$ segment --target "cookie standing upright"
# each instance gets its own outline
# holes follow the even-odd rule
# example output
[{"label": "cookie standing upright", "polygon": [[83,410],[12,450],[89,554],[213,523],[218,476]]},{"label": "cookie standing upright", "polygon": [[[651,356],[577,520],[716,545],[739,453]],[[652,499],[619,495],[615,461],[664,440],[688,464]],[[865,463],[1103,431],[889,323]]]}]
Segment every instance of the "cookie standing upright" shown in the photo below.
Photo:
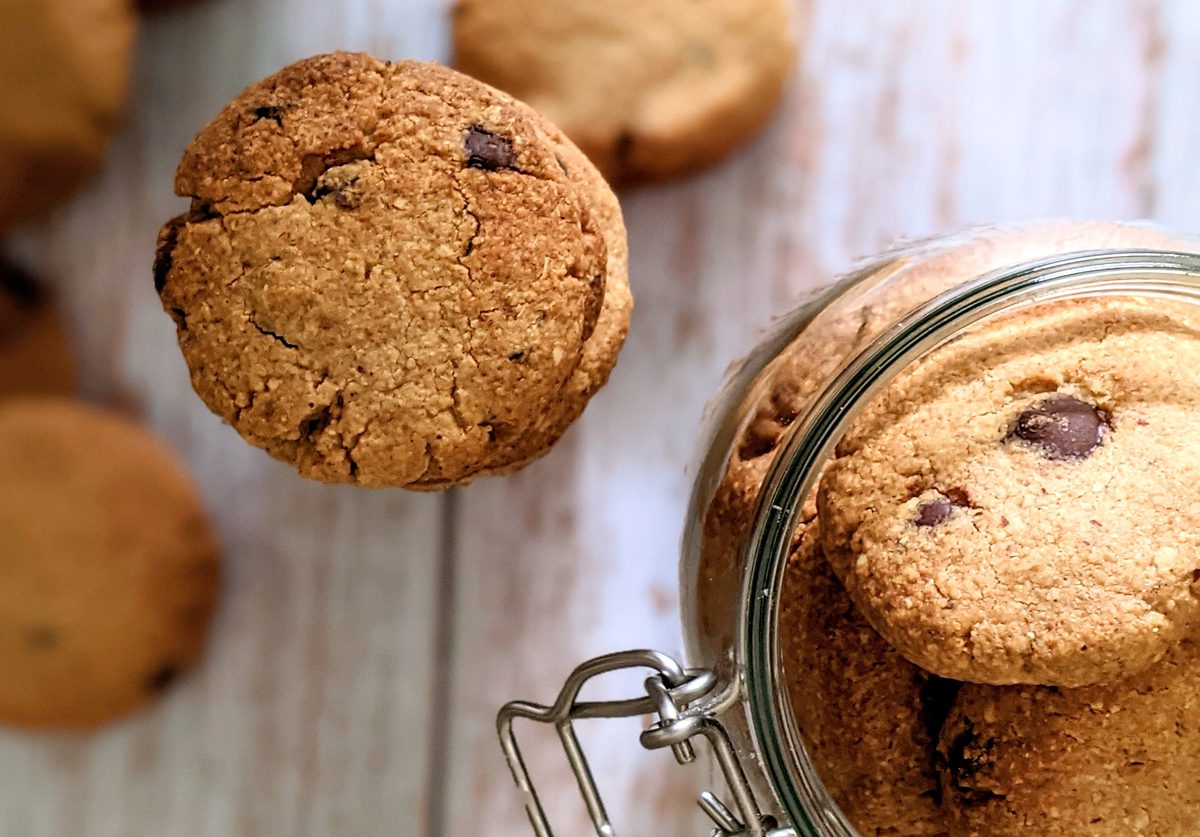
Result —
[{"label": "cookie standing upright", "polygon": [[607,378],[628,328],[630,311],[624,231],[616,198],[582,155],[535,111],[499,92],[441,66],[416,62],[386,63],[363,55],[340,53],[304,60],[249,88],[197,137],[180,163],[175,189],[192,200],[192,209],[162,230],[155,273],[164,308],[173,316],[197,393],[248,440],[316,479],[365,485],[439,488],[518,467],[548,450]]},{"label": "cookie standing upright", "polygon": [[48,209],[69,194],[83,178],[97,170],[122,111],[129,81],[136,21],[132,0],[22,0],[0,4],[0,231]]},{"label": "cookie standing upright", "polygon": [[201,655],[218,587],[219,554],[196,491],[168,450],[138,427],[109,413],[64,400],[19,397],[0,403],[0,591],[0,723],[32,727],[88,727],[119,717],[155,699]]},{"label": "cookie standing upright", "polygon": [[74,357],[61,315],[50,292],[17,266],[0,260],[0,398],[22,395],[45,394],[69,395],[75,391],[77,383]]},{"label": "cookie standing upright", "polygon": [[610,180],[624,181],[670,177],[716,161],[757,132],[775,110],[794,59],[793,25],[787,0],[555,0],[458,0],[454,13],[455,62],[459,68],[526,101],[560,125]]}]

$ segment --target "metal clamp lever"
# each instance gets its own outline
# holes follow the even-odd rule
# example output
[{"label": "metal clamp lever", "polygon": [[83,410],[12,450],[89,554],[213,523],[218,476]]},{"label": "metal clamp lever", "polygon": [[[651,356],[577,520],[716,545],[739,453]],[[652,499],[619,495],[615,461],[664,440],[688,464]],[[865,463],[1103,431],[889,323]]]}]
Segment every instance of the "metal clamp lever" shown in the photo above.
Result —
[{"label": "metal clamp lever", "polygon": [[[736,814],[708,790],[700,794],[699,805],[718,826],[713,837],[780,837],[793,831],[773,829],[770,819],[764,820],[725,731],[716,718],[737,695],[731,690],[718,691],[716,677],[710,670],[685,669],[670,656],[648,649],[611,654],[585,662],[572,672],[552,707],[517,700],[502,707],[496,722],[501,745],[516,782],[525,799],[525,808],[537,837],[554,837],[513,732],[513,720],[521,718],[555,726],[598,836],[613,837],[615,833],[573,726],[575,720],[589,718],[620,718],[656,713],[659,718],[639,736],[645,749],[670,748],[681,765],[696,759],[691,739],[699,734],[709,741],[733,798]],[[619,701],[582,702],[577,699],[586,682],[616,670],[644,668],[654,671],[645,681],[646,695]]]}]

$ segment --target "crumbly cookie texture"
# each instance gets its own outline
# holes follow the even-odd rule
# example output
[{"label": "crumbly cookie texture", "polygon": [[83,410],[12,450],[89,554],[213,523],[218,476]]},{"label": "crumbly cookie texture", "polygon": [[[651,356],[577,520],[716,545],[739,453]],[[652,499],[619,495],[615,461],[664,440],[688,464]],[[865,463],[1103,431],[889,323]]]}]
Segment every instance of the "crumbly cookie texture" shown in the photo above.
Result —
[{"label": "crumbly cookie texture", "polygon": [[925,674],[895,651],[861,618],[822,554],[818,523],[810,509],[789,558],[781,592],[779,633],[784,677],[796,722],[815,768],[824,785],[860,834],[870,837],[901,835],[912,837],[947,834],[940,805],[940,788],[933,747],[960,684]]},{"label": "crumbly cookie texture", "polygon": [[81,181],[97,169],[123,109],[129,79],[136,22],[132,0],[25,0],[0,4],[0,231],[46,210],[65,198]]},{"label": "crumbly cookie texture", "polygon": [[1127,676],[1153,664],[1200,621],[1197,581],[1200,575],[1200,462],[1186,447],[1200,419],[1200,329],[1193,308],[1157,300],[1104,298],[1053,303],[1009,316],[953,341],[904,372],[865,411],[842,442],[822,481],[820,505],[827,556],[866,618],[910,660],[939,675],[975,682],[1078,686]]},{"label": "crumbly cookie texture", "polygon": [[945,812],[954,834],[964,837],[1003,837],[1033,834],[1168,837],[1186,837],[1200,832],[1200,650],[1189,638],[1177,644],[1159,664],[1127,681],[1076,689],[1031,686],[999,687],[965,684],[940,734],[939,752],[943,773]]},{"label": "crumbly cookie texture", "polygon": [[361,54],[338,53],[300,61],[248,89],[196,138],[179,165],[175,190],[193,200],[191,211],[167,224],[160,235],[155,281],[166,310],[172,315],[197,394],[247,439],[313,479],[432,490],[513,469],[547,451],[609,375],[628,326],[630,311],[624,229],[617,200],[588,161],[543,117],[510,97],[444,67],[416,62],[386,63]]},{"label": "crumbly cookie texture", "polygon": [[757,132],[776,108],[795,56],[789,5],[785,0],[562,0],[550,4],[540,0],[457,0],[453,21],[457,67],[526,101],[560,125],[610,180],[624,181],[662,178],[677,175],[716,161]]},{"label": "crumbly cookie texture", "polygon": [[195,490],[169,451],[139,428],[106,412],[60,399],[19,398],[0,402],[0,651],[0,723],[32,727],[90,727],[121,716],[159,697],[171,682],[200,657],[218,586],[219,555]]},{"label": "crumbly cookie texture", "polygon": [[[762,374],[764,382],[756,399],[746,405],[745,423],[728,443],[717,442],[717,449],[731,451],[704,500],[701,544],[704,573],[695,590],[697,631],[709,641],[714,653],[720,653],[731,644],[736,616],[734,599],[727,591],[739,583],[739,562],[765,477],[789,429],[824,381],[900,316],[950,288],[1003,267],[1043,259],[1057,254],[1107,248],[1148,248],[1195,251],[1197,245],[1143,226],[1087,221],[1049,221],[1014,227],[982,227],[931,242],[909,242],[859,268],[855,288],[840,305],[800,317],[804,327]],[[758,369],[754,358],[746,360],[752,374]]]},{"label": "crumbly cookie texture", "polygon": [[50,293],[19,268],[0,259],[0,398],[22,395],[69,395],[76,390],[76,373],[74,359],[60,314]]}]

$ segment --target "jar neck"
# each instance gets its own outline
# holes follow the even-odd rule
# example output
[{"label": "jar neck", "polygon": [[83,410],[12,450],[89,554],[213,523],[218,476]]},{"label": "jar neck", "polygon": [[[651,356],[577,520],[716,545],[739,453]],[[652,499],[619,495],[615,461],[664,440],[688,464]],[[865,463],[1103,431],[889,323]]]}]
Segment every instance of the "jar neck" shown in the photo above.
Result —
[{"label": "jar neck", "polygon": [[856,833],[825,791],[804,750],[789,707],[781,669],[777,630],[781,586],[788,552],[799,523],[799,509],[815,487],[819,473],[836,444],[862,409],[904,369],[942,344],[989,318],[1050,301],[1093,296],[1159,297],[1200,304],[1200,255],[1175,252],[1137,250],[1083,252],[1003,269],[954,288],[904,316],[843,365],[792,428],[766,478],[746,549],[738,643],[750,726],[768,780],[799,834],[817,837],[852,837]]}]

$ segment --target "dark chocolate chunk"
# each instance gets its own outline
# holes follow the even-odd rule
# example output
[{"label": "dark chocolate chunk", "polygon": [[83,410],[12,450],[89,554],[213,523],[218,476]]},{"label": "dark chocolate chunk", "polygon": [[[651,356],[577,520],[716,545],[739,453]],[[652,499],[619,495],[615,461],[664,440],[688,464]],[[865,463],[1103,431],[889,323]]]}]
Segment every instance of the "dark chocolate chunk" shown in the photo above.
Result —
[{"label": "dark chocolate chunk", "polygon": [[282,120],[286,109],[282,106],[278,105],[267,105],[254,108],[253,115],[255,121],[267,120],[268,119],[275,122],[278,126],[282,126]]},{"label": "dark chocolate chunk", "polygon": [[914,524],[921,527],[929,527],[937,525],[947,520],[953,512],[954,506],[947,497],[938,497],[920,505]]},{"label": "dark chocolate chunk", "polygon": [[54,628],[44,625],[35,625],[28,628],[25,632],[25,643],[29,648],[42,651],[54,649],[59,644],[60,638],[59,634]]},{"label": "dark chocolate chunk", "polygon": [[511,140],[473,124],[467,131],[464,140],[464,148],[467,158],[466,167],[493,171],[516,168],[516,157]]},{"label": "dark chocolate chunk", "polygon": [[41,302],[44,296],[43,290],[33,278],[23,269],[6,261],[0,261],[0,291],[22,306],[31,307]]},{"label": "dark chocolate chunk", "polygon": [[618,164],[625,165],[629,160],[633,153],[634,139],[632,134],[628,131],[623,131],[617,138],[614,145],[614,155]]},{"label": "dark chocolate chunk", "polygon": [[1069,395],[1055,394],[1019,415],[1010,436],[1037,446],[1047,458],[1058,460],[1080,459],[1087,456],[1100,445],[1110,426],[1104,412],[1094,406]]},{"label": "dark chocolate chunk", "polygon": [[496,442],[511,438],[513,435],[513,426],[507,423],[498,421],[493,418],[488,421],[480,424],[481,427],[486,427],[488,431],[488,442]]}]

